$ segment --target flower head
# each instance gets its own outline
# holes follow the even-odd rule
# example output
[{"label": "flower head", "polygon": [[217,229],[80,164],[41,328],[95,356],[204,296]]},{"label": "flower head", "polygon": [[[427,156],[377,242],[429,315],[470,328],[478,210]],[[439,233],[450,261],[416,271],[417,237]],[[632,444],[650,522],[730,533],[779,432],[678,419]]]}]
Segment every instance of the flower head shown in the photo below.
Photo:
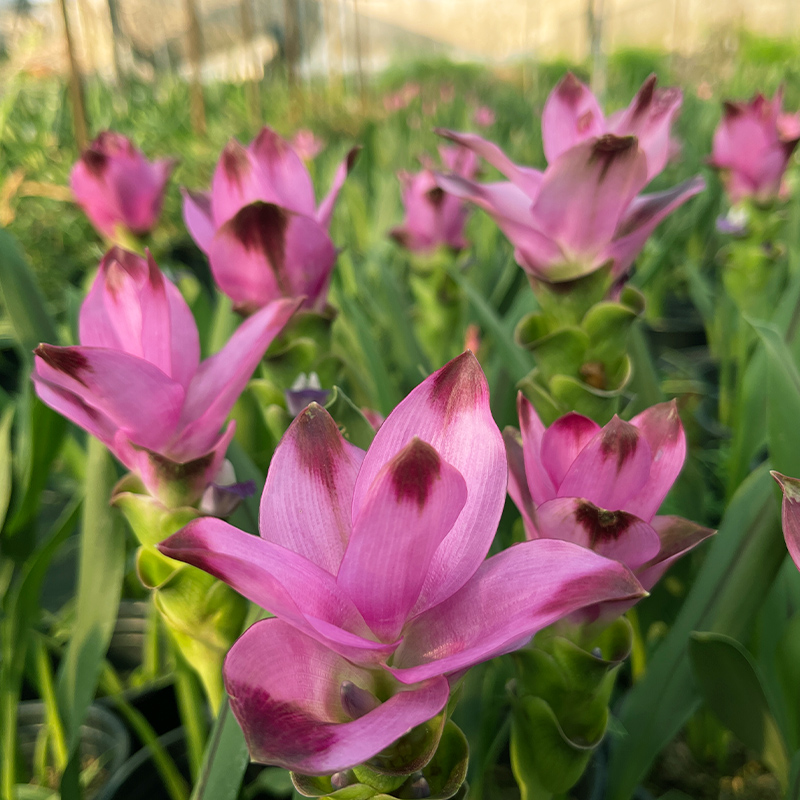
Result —
[{"label": "flower head", "polygon": [[176,163],[175,159],[165,159],[150,163],[126,136],[113,131],[104,131],[99,134],[81,155],[71,172],[70,183],[75,198],[97,230],[113,240],[120,226],[135,234],[145,234],[153,228],[160,216],[166,184]]},{"label": "flower head", "polygon": [[788,114],[782,112],[783,93],[779,90],[771,101],[759,93],[748,102],[725,102],[723,117],[714,134],[712,156],[709,163],[719,170],[730,200],[734,204],[746,198],[752,198],[758,202],[768,202],[781,195],[783,176],[791,156],[800,139],[800,113]]},{"label": "flower head", "polygon": [[[412,251],[427,252],[443,244],[455,250],[463,249],[467,244],[462,234],[468,213],[464,202],[441,189],[432,170],[427,167],[418,173],[401,172],[399,176],[402,186],[402,197],[406,215],[403,225],[392,230],[390,235],[401,245]],[[440,153],[443,163],[455,174],[467,179],[473,178],[478,166],[475,154],[463,147],[440,147]]]},{"label": "flower head", "polygon": [[515,259],[531,277],[551,283],[569,282],[609,265],[614,278],[621,279],[626,276],[633,261],[658,223],[677,207],[704,188],[704,181],[698,176],[666,191],[647,195],[638,194],[648,181],[648,159],[635,137],[609,134],[583,140],[558,155],[543,172],[515,164],[495,145],[475,135],[439,130],[440,134],[472,150],[504,174],[510,181],[482,184],[454,175],[437,175],[437,183],[444,191],[473,202],[490,214],[515,247]]},{"label": "flower head", "polygon": [[115,247],[103,259],[94,283],[81,308],[79,330],[80,346],[64,347],[42,344],[37,347],[33,377],[37,393],[42,401],[105,443],[120,461],[139,475],[150,493],[169,506],[195,502],[218,473],[235,429],[232,421],[222,430],[229,412],[273,338],[280,332],[299,304],[290,300],[276,301],[242,323],[222,351],[200,363],[198,330],[191,312],[176,286],[164,277],[149,254],[147,260]]},{"label": "flower head", "polygon": [[650,407],[628,423],[615,417],[604,427],[577,413],[566,414],[545,429],[530,402],[520,393],[518,402],[521,436],[512,428],[504,432],[509,461],[509,493],[522,514],[528,539],[559,539],[573,542],[626,564],[649,591],[673,561],[714,532],[680,517],[655,515],[681,470],[686,454],[685,434],[674,401]]},{"label": "flower head", "polygon": [[494,124],[496,117],[494,111],[489,107],[485,105],[481,105],[474,110],[473,117],[473,122],[480,127],[489,127]]},{"label": "flower head", "polygon": [[293,137],[291,141],[291,145],[300,158],[307,162],[312,160],[325,148],[325,142],[319,138],[309,129],[304,128],[298,130]]},{"label": "flower head", "polygon": [[305,298],[304,307],[319,310],[325,305],[330,278],[336,257],[336,250],[327,233],[338,194],[355,160],[356,150],[351,151],[336,172],[330,192],[317,207],[310,175],[301,159],[289,143],[268,127],[264,127],[258,137],[245,148],[234,138],[227,144],[218,163],[209,193],[184,192],[184,219],[191,234],[200,248],[208,257],[213,275],[220,289],[232,299],[237,310],[249,313],[279,298]]},{"label": "flower head", "polygon": [[195,521],[160,545],[162,553],[210,571],[277,617],[254,625],[233,647],[225,664],[225,678],[232,704],[255,759],[316,775],[346,769],[376,754],[408,730],[442,712],[449,695],[449,679],[472,665],[521,645],[536,631],[576,609],[592,603],[639,596],[641,589],[625,567],[570,543],[547,540],[526,542],[484,561],[502,512],[507,472],[502,439],[489,410],[487,383],[475,358],[467,352],[424,381],[389,415],[366,453],[345,441],[328,412],[313,403],[295,419],[274,454],[262,496],[259,538],[212,518]]}]

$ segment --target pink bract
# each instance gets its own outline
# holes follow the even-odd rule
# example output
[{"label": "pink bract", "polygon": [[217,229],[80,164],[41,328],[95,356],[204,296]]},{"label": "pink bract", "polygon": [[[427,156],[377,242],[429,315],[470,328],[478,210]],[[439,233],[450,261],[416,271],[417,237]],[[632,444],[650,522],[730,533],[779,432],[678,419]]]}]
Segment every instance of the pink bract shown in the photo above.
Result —
[{"label": "pink bract", "polygon": [[642,590],[627,568],[571,543],[549,540],[525,542],[485,561],[503,508],[507,470],[502,438],[491,416],[486,380],[472,353],[465,353],[425,380],[385,419],[367,453],[346,442],[328,412],[313,403],[295,419],[274,454],[261,501],[260,537],[250,536],[217,519],[198,519],[160,545],[161,552],[209,571],[277,617],[255,625],[234,645],[225,663],[225,679],[235,714],[243,727],[253,758],[310,774],[326,774],[359,764],[420,723],[437,715],[449,700],[449,681],[472,665],[520,646],[539,629],[588,604],[639,597]]},{"label": "pink bract", "polygon": [[617,280],[626,277],[634,260],[657,225],[672,211],[705,187],[704,180],[698,176],[666,191],[647,195],[638,194],[648,181],[648,167],[646,155],[633,136],[621,137],[611,134],[585,139],[557,156],[544,172],[515,164],[494,144],[476,135],[439,130],[440,134],[473,151],[505,175],[509,181],[482,184],[454,175],[437,175],[437,183],[445,191],[474,203],[489,213],[514,246],[516,261],[532,278],[552,283],[571,281],[608,266]]},{"label": "pink bract", "polygon": [[[445,192],[437,184],[436,177],[431,169],[427,168],[417,173],[400,172],[399,176],[402,186],[402,198],[406,213],[403,225],[393,229],[390,234],[400,245],[414,252],[429,252],[442,244],[455,250],[459,250],[467,246],[463,231],[468,213],[465,203],[460,199]],[[477,157],[471,151],[460,147],[441,147],[440,152],[443,163],[455,174],[468,179],[473,178],[478,168]]]},{"label": "pink bract", "polygon": [[165,278],[149,254],[147,260],[116,247],[103,258],[95,281],[81,308],[79,330],[80,346],[64,347],[42,344],[37,347],[33,377],[37,393],[42,401],[105,443],[121,462],[140,475],[148,491],[167,505],[196,502],[219,470],[236,425],[232,421],[222,430],[227,416],[267,348],[297,308],[299,301],[279,300],[243,322],[220,352],[201,363],[197,328],[192,313],[175,285]]},{"label": "pink bract", "polygon": [[237,310],[250,313],[279,298],[304,298],[305,308],[321,310],[326,302],[331,273],[336,259],[336,251],[328,232],[338,194],[355,161],[358,149],[352,149],[336,171],[330,192],[317,207],[311,177],[301,159],[289,143],[268,127],[264,127],[258,137],[245,148],[234,138],[225,146],[213,177],[211,191],[207,193],[184,191],[184,220],[197,245],[208,256],[212,273],[220,289],[232,299]]},{"label": "pink bract", "polygon": [[725,102],[723,116],[714,134],[712,156],[709,163],[720,171],[729,198],[734,204],[746,198],[752,198],[758,202],[769,202],[782,194],[782,180],[791,156],[800,139],[800,113],[788,114],[782,112],[783,93],[780,89],[771,101],[759,93],[748,102]]},{"label": "pink bract", "polygon": [[76,200],[97,230],[113,240],[120,227],[136,234],[146,234],[156,225],[161,212],[166,184],[177,161],[169,158],[150,163],[126,136],[113,131],[105,131],[100,133],[83,153],[71,172],[70,185]]},{"label": "pink bract", "polygon": [[800,480],[772,471],[771,474],[781,487],[783,493],[782,512],[782,527],[785,540],[789,553],[796,566],[800,569]]},{"label": "pink bract", "polygon": [[563,416],[546,429],[529,401],[520,393],[518,403],[521,435],[512,428],[503,432],[509,459],[509,493],[522,514],[527,537],[532,540],[555,539],[570,541],[628,565],[647,591],[656,583],[673,561],[714,532],[677,516],[655,515],[681,470],[686,454],[685,435],[675,402],[656,404],[627,422],[615,417],[603,427],[576,412]]}]

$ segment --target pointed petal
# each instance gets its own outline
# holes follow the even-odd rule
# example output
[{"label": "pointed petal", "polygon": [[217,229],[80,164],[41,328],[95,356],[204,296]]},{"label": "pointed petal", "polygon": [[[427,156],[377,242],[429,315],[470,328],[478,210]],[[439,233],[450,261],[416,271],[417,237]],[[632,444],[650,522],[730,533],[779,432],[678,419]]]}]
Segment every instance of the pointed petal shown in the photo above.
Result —
[{"label": "pointed petal", "polygon": [[646,521],[652,520],[682,469],[686,453],[686,438],[677,408],[677,404],[674,400],[670,402],[658,404],[642,412],[631,420],[631,424],[640,430],[649,444],[653,461],[650,467],[649,480],[641,492],[628,500],[625,505],[625,510]]},{"label": "pointed petal", "polygon": [[637,196],[626,211],[615,234],[614,239],[605,250],[603,260],[614,259],[614,275],[618,277],[625,275],[633,261],[657,226],[666,216],[689,199],[705,189],[706,184],[702,177],[697,176],[663,192]]},{"label": "pointed petal", "polygon": [[235,643],[225,661],[224,676],[233,711],[243,730],[253,760],[310,775],[329,774],[362,764],[418,725],[436,716],[445,706],[449,697],[449,686],[445,678],[437,678],[396,694],[359,718],[352,720],[345,714],[340,696],[342,684],[347,680],[368,693],[376,691],[374,673],[358,668],[318,643],[277,620],[265,620],[255,624]]},{"label": "pointed petal", "polygon": [[624,509],[626,502],[640,492],[648,480],[652,456],[648,442],[638,429],[629,423],[622,421],[616,416],[583,448],[571,465],[558,490],[558,497],[576,497],[586,499],[600,508],[612,511]]},{"label": "pointed petal", "polygon": [[536,508],[529,489],[524,463],[523,444],[519,431],[511,427],[506,427],[503,431],[503,438],[505,445],[509,468],[508,485],[508,493],[520,512],[524,525],[527,538],[535,538],[535,530]]},{"label": "pointed petal", "polygon": [[328,193],[321,203],[315,214],[316,220],[326,232],[329,228],[335,205],[340,191],[347,177],[351,171],[354,165],[361,147],[354,147],[347,154],[344,160],[338,167],[333,179],[331,187]]},{"label": "pointed petal", "polygon": [[580,608],[605,601],[644,596],[641,587],[626,567],[569,542],[546,539],[538,539],[515,545],[484,562],[472,578],[459,592],[406,625],[403,642],[395,654],[391,671],[401,682],[412,683],[434,676],[455,672],[521,646],[536,632]]},{"label": "pointed petal", "polygon": [[194,521],[158,545],[158,549],[166,556],[191,564],[228,583],[238,592],[288,623],[354,661],[364,663],[388,656],[396,646],[376,643],[361,616],[349,598],[337,587],[334,577],[300,555],[259,537],[247,534],[218,519],[205,517]]},{"label": "pointed petal", "polygon": [[573,411],[556,420],[549,428],[540,435],[539,459],[556,490],[542,499],[551,499],[558,495],[560,487],[576,458],[600,431],[600,425]]},{"label": "pointed petal", "polygon": [[771,475],[778,483],[783,491],[782,514],[782,525],[785,541],[790,555],[796,566],[800,569],[800,481],[795,478],[789,477],[772,470]]},{"label": "pointed petal", "polygon": [[115,227],[122,217],[122,213],[118,206],[118,199],[107,183],[109,160],[104,154],[89,147],[75,165],[70,174],[70,187],[77,203],[83,210],[96,229],[109,238],[113,238]]},{"label": "pointed petal", "polygon": [[442,460],[434,448],[415,437],[379,473],[362,503],[354,520],[353,532],[339,570],[337,582],[359,609],[370,627],[382,641],[393,641],[399,636],[409,613],[417,601],[434,554],[460,514],[467,498],[466,483],[458,471]]},{"label": "pointed petal", "polygon": [[539,170],[514,164],[498,146],[474,134],[456,132],[444,129],[436,128],[436,133],[472,151],[492,165],[506,177],[532,200],[537,196],[542,179],[542,174]]},{"label": "pointed petal", "polygon": [[191,310],[177,287],[171,281],[165,281],[171,324],[171,377],[187,389],[197,370],[200,362],[200,345],[197,325]]},{"label": "pointed petal", "polygon": [[545,503],[538,508],[538,532],[541,537],[569,541],[592,550],[602,556],[619,561],[634,571],[658,555],[660,545],[659,535],[650,524],[624,511],[600,509],[589,501],[573,497],[562,497]]},{"label": "pointed petal", "polygon": [[36,348],[35,370],[41,379],[73,394],[84,404],[92,407],[106,417],[136,445],[161,452],[166,446],[177,424],[184,398],[184,389],[152,364],[123,352],[91,347],[59,347],[43,344]]},{"label": "pointed petal", "polygon": [[547,98],[543,109],[541,122],[544,153],[549,164],[553,163],[561,154],[587,139],[600,136],[606,132],[604,116],[596,98],[588,87],[580,81],[570,72],[560,81]]},{"label": "pointed petal", "polygon": [[231,219],[245,206],[257,201],[279,203],[279,198],[263,180],[261,171],[257,168],[251,153],[236,140],[232,138],[223,149],[212,179],[211,198],[211,209],[214,226],[218,228]]},{"label": "pointed petal", "polygon": [[609,132],[622,136],[629,135],[636,136],[642,149],[647,156],[648,181],[661,172],[665,167],[669,157],[672,125],[681,107],[683,98],[681,90],[677,88],[656,89],[657,78],[652,74],[642,86],[628,107],[616,117],[613,125],[609,125]]},{"label": "pointed petal", "polygon": [[217,231],[209,250],[209,259],[214,277],[221,289],[241,307],[251,311],[281,297],[307,297],[307,306],[312,306],[325,296],[336,255],[333,243],[320,225],[310,217],[298,215],[272,204],[254,203],[243,208]]},{"label": "pointed petal", "polygon": [[637,577],[644,588],[648,591],[657,583],[672,563],[707,538],[716,533],[713,529],[707,528],[680,517],[671,516],[656,516],[651,523],[658,534],[660,539],[660,550],[654,558],[636,571]]},{"label": "pointed petal", "polygon": [[273,456],[261,501],[259,527],[263,538],[300,554],[335,577],[338,571],[351,531],[351,506],[356,477],[365,453],[344,440],[336,424],[325,409],[313,402],[297,416],[282,439]]},{"label": "pointed petal", "polygon": [[453,527],[434,555],[415,611],[419,612],[451,594],[473,574],[485,557],[495,533],[504,504],[507,481],[507,468],[502,437],[492,417],[487,383],[479,364],[472,353],[466,352],[429,377],[406,397],[387,418],[378,432],[365,458],[356,483],[353,504],[354,519],[364,505],[369,490],[381,469],[416,436],[431,445],[445,461],[461,473],[467,485],[467,501]]},{"label": "pointed petal", "polygon": [[575,146],[550,165],[544,175],[540,191],[532,210],[534,225],[558,242],[569,255],[578,260],[594,257],[611,242],[621,218],[635,196],[647,181],[647,160],[633,137],[622,138],[608,135]]},{"label": "pointed petal", "polygon": [[211,197],[210,193],[193,192],[182,188],[183,202],[183,219],[190,234],[199,248],[205,253],[209,252],[216,228],[213,220],[211,208]]},{"label": "pointed petal", "polygon": [[202,362],[190,384],[181,418],[181,435],[171,448],[174,457],[188,460],[208,451],[229,413],[273,339],[279,334],[299,305],[298,300],[279,300],[265,307],[244,321],[221,351]]}]

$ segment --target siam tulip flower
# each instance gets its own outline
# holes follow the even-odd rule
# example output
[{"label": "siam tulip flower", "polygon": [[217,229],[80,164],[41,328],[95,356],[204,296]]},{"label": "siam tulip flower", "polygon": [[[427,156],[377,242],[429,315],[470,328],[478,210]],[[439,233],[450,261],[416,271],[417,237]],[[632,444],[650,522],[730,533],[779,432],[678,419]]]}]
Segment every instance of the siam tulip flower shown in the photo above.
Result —
[{"label": "siam tulip flower", "polygon": [[620,137],[610,134],[584,140],[559,155],[544,172],[514,164],[496,145],[476,135],[439,130],[440,134],[471,150],[494,166],[508,178],[508,182],[480,184],[455,175],[437,175],[437,183],[444,191],[473,202],[488,212],[515,247],[515,259],[531,278],[551,283],[570,281],[609,266],[614,279],[625,279],[633,261],[658,223],[672,211],[705,187],[704,180],[698,176],[666,191],[647,195],[638,194],[649,180],[647,158],[634,136]]},{"label": "siam tulip flower", "polygon": [[[427,167],[420,172],[414,174],[403,172],[398,174],[403,187],[402,196],[406,217],[403,225],[392,230],[390,234],[400,245],[414,252],[428,252],[443,244],[457,251],[467,246],[463,231],[468,212],[464,202],[439,188],[433,171]],[[443,163],[455,174],[467,179],[474,177],[478,167],[476,155],[463,147],[441,147],[440,152]]]},{"label": "siam tulip flower", "polygon": [[783,493],[782,512],[782,528],[788,551],[795,565],[800,569],[800,479],[786,476],[776,471],[771,471],[772,476],[780,486]]},{"label": "siam tulip flower", "polygon": [[653,74],[646,80],[627,108],[605,117],[594,94],[571,73],[567,73],[549,95],[542,112],[542,136],[545,155],[549,164],[577,144],[608,134],[622,137],[635,136],[646,157],[647,165],[647,182],[663,170],[675,148],[670,130],[682,104],[682,91],[673,87],[656,89],[657,78]]},{"label": "siam tulip flower", "polygon": [[126,136],[113,131],[103,131],[89,145],[73,168],[70,177],[70,185],[76,200],[97,230],[112,240],[118,233],[119,227],[137,235],[147,234],[156,224],[161,212],[166,184],[176,164],[176,159],[165,159],[150,163]]},{"label": "siam tulip flower", "polygon": [[686,439],[675,402],[657,404],[641,413],[629,423],[615,417],[603,427],[574,412],[561,417],[546,429],[529,401],[520,393],[517,402],[522,436],[509,427],[504,433],[509,462],[509,493],[521,512],[528,540],[558,539],[573,542],[628,565],[646,590],[652,588],[673,561],[711,535],[713,531],[677,516],[655,515],[682,468],[686,451]]},{"label": "siam tulip flower", "polygon": [[786,192],[782,187],[783,176],[792,154],[800,139],[800,113],[790,114],[782,112],[783,93],[780,89],[771,101],[759,93],[748,102],[725,102],[722,120],[714,133],[712,156],[709,163],[719,170],[731,203],[735,204],[747,197],[759,203],[766,203]]},{"label": "siam tulip flower", "polygon": [[291,146],[300,158],[307,162],[313,160],[322,150],[325,146],[325,142],[314,134],[310,129],[301,129],[296,132],[291,141]]},{"label": "siam tulip flower", "polygon": [[385,110],[390,111],[399,111],[409,106],[413,100],[419,96],[420,92],[420,84],[413,82],[406,82],[399,90],[384,97],[383,102]]},{"label": "siam tulip flower", "polygon": [[230,411],[271,341],[289,320],[300,301],[282,300],[271,304],[244,322],[220,352],[200,363],[199,337],[193,315],[176,286],[164,277],[149,254],[147,260],[116,247],[104,257],[94,283],[81,308],[79,324],[80,346],[60,347],[42,343],[35,351],[34,384],[42,401],[102,441],[124,465],[139,475],[149,492],[170,507],[195,502],[219,472],[236,423],[231,422],[221,431]]},{"label": "siam tulip flower", "polygon": [[325,306],[330,277],[336,258],[336,249],[327,233],[338,194],[355,161],[356,149],[351,151],[336,172],[330,192],[317,207],[310,175],[292,146],[268,127],[264,127],[258,137],[246,148],[233,138],[226,146],[216,168],[210,193],[184,192],[184,219],[193,238],[209,259],[212,273],[220,289],[232,299],[237,310],[248,314],[279,298],[305,298],[304,307],[319,310]]},{"label": "siam tulip flower", "polygon": [[494,124],[496,117],[494,112],[489,106],[482,105],[475,109],[473,116],[473,122],[480,127],[489,127]]},{"label": "siam tulip flower", "polygon": [[224,671],[228,693],[255,760],[317,775],[343,770],[369,759],[414,727],[442,712],[448,700],[451,685],[468,667],[520,646],[541,628],[587,604],[641,596],[642,591],[626,567],[568,542],[544,540],[522,543],[485,561],[503,508],[507,470],[502,439],[491,415],[486,380],[472,353],[465,353],[425,380],[387,417],[366,453],[345,441],[328,412],[313,403],[294,421],[273,455],[261,502],[260,537],[251,536],[217,519],[196,520],[158,546],[164,554],[207,570],[276,616],[253,625],[229,652]]}]

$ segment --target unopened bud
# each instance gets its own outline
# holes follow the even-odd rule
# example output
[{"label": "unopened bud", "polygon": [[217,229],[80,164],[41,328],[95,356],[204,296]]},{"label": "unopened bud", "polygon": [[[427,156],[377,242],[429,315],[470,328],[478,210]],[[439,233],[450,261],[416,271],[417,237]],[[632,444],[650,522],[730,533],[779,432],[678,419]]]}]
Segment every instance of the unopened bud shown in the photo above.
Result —
[{"label": "unopened bud", "polygon": [[357,686],[350,681],[343,681],[340,690],[340,694],[342,707],[346,714],[354,720],[362,717],[376,708],[380,705],[380,701],[370,692]]},{"label": "unopened bud", "polygon": [[413,779],[408,786],[409,792],[409,797],[414,799],[421,798],[426,798],[430,796],[431,792],[429,784],[425,777],[420,773]]},{"label": "unopened bud", "polygon": [[349,786],[352,780],[352,774],[350,770],[333,773],[330,778],[333,788],[337,790]]}]

